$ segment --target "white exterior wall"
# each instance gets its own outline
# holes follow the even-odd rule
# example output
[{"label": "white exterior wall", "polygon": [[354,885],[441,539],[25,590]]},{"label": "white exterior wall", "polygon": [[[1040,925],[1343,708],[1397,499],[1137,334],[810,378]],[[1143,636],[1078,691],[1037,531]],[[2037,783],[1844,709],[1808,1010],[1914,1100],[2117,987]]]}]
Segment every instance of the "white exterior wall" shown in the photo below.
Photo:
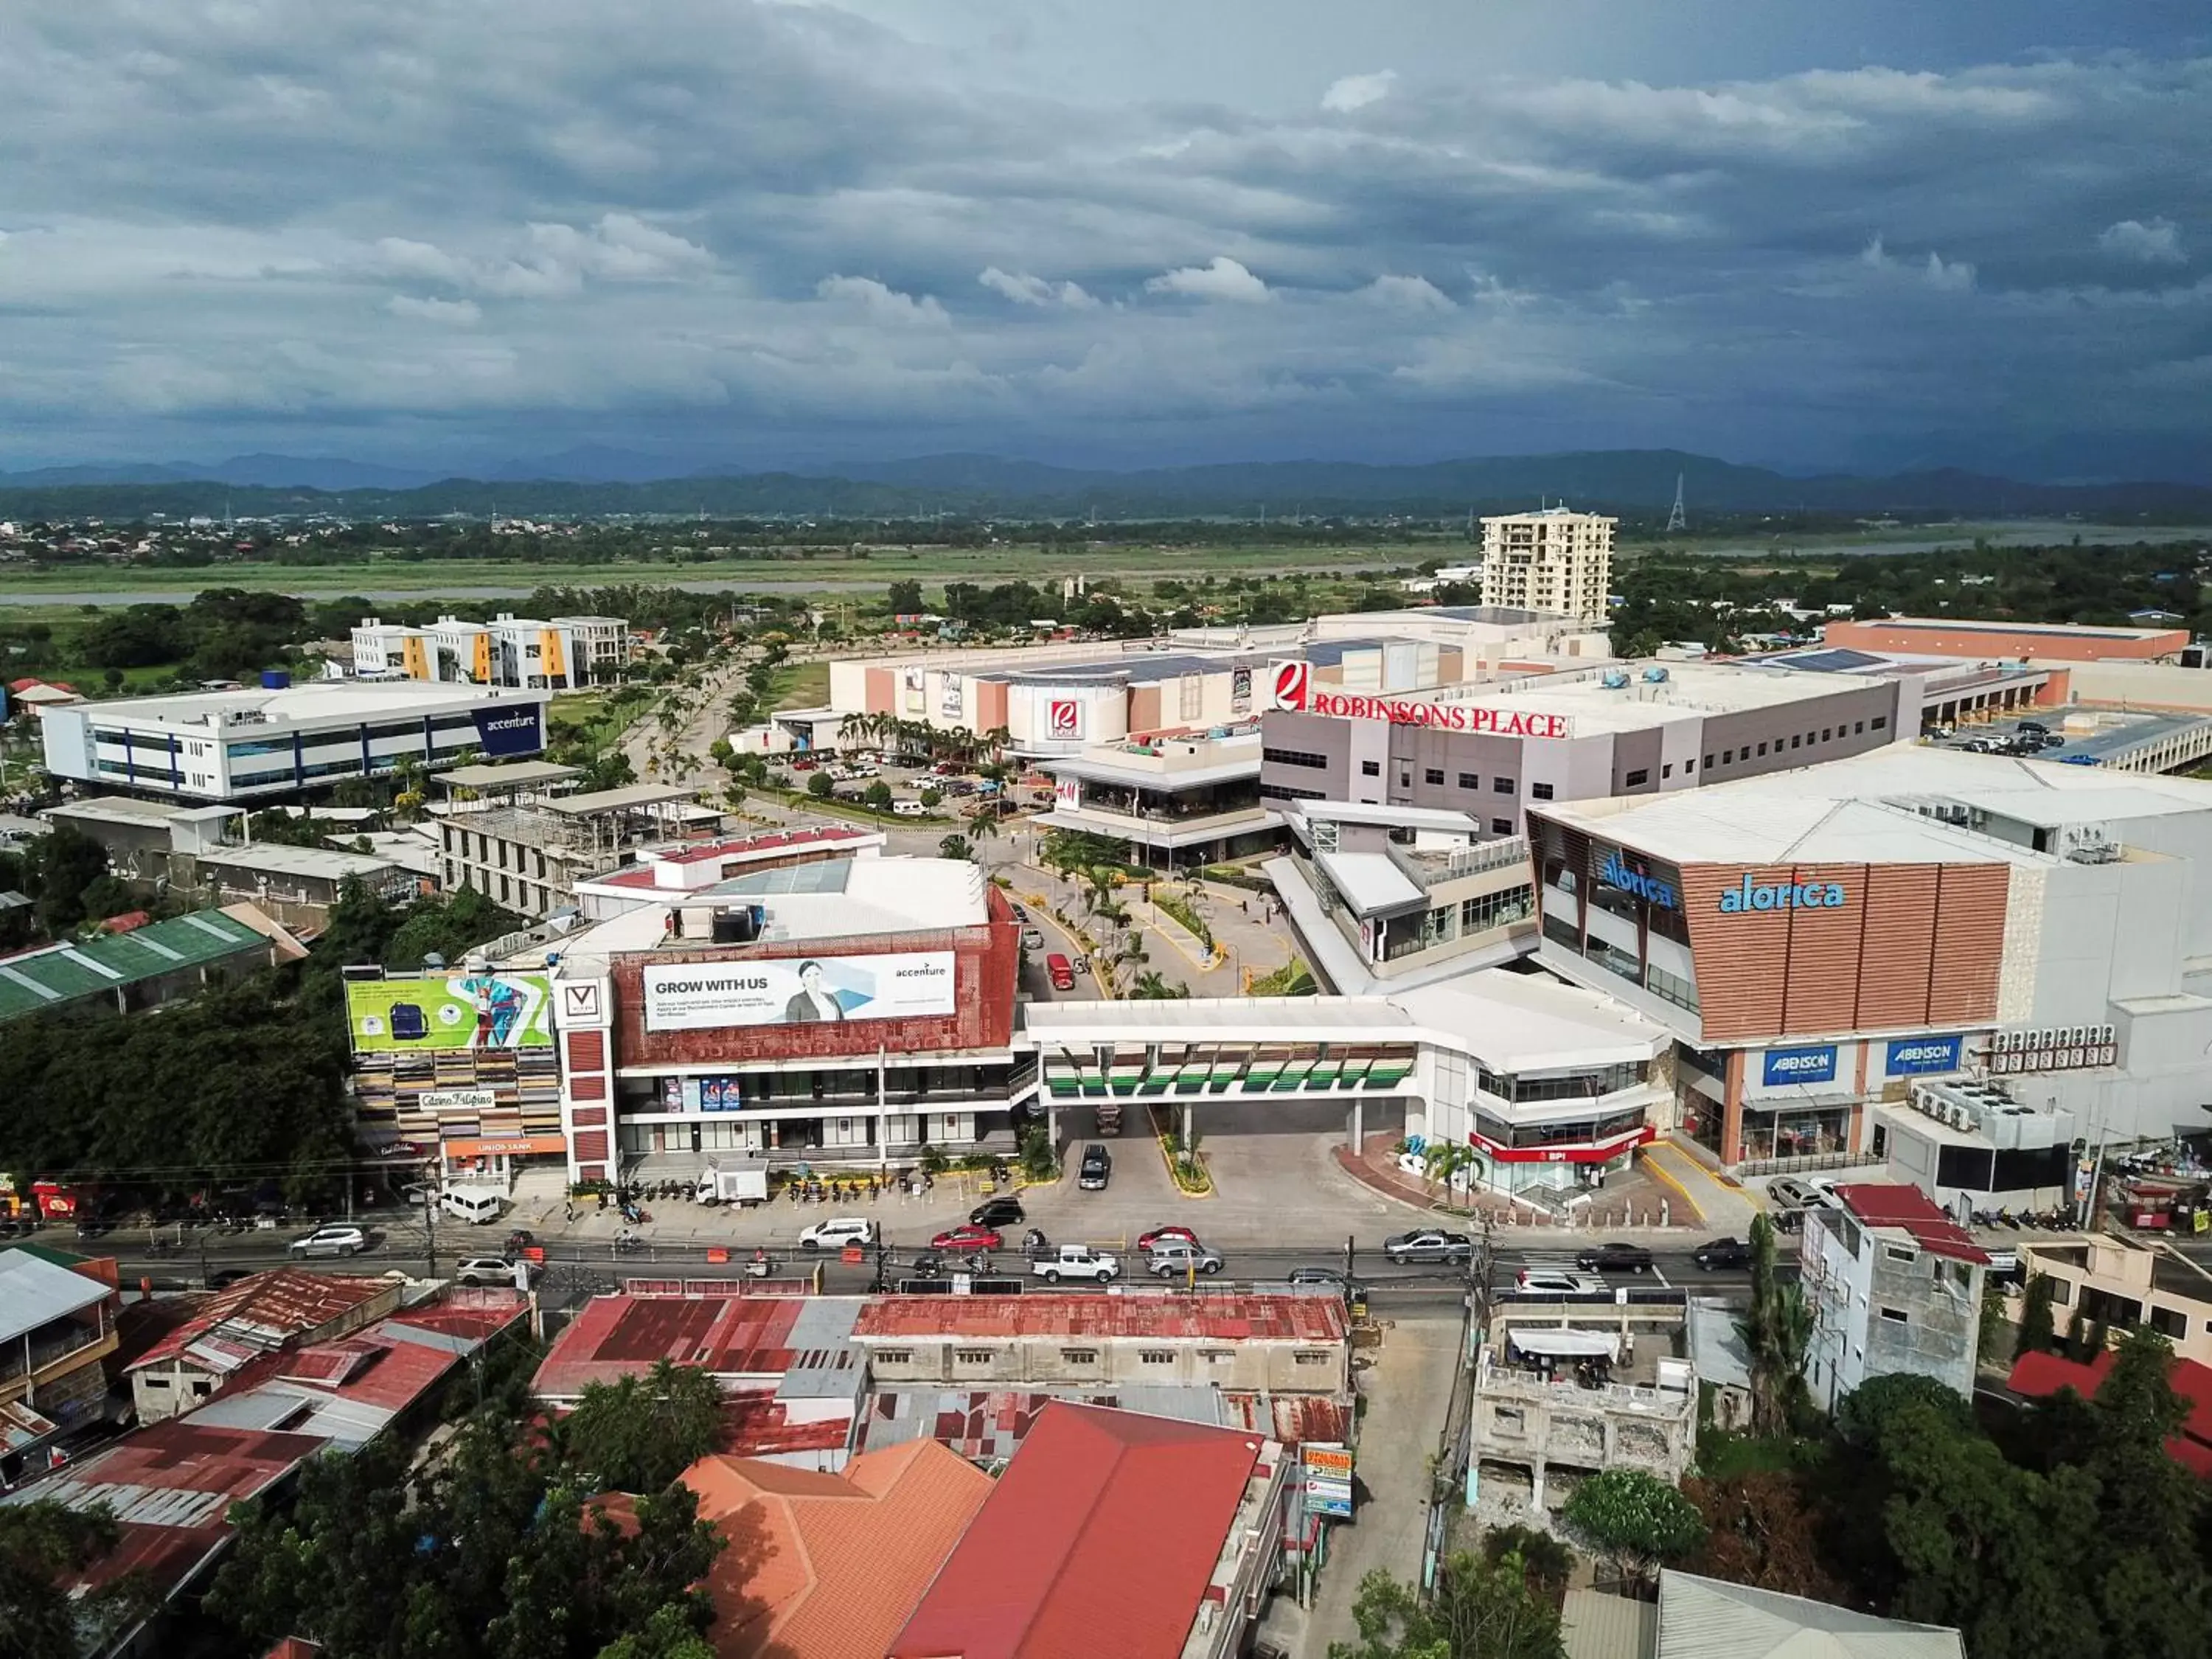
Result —
[{"label": "white exterior wall", "polygon": [[1865,1377],[1864,1353],[1871,1285],[1871,1265],[1847,1249],[1843,1241],[1813,1212],[1805,1219],[1799,1250],[1803,1286],[1814,1311],[1814,1331],[1809,1347],[1806,1376],[1814,1402],[1830,1411],[1838,1398],[1859,1386]]}]

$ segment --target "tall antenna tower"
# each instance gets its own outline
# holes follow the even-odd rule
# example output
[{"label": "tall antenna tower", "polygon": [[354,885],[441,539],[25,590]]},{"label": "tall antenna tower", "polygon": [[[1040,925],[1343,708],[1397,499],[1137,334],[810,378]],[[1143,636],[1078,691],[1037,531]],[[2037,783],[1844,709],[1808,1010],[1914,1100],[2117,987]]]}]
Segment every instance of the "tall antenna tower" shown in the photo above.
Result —
[{"label": "tall antenna tower", "polygon": [[1665,531],[1668,533],[1686,530],[1686,518],[1684,496],[1684,475],[1678,472],[1676,490]]}]

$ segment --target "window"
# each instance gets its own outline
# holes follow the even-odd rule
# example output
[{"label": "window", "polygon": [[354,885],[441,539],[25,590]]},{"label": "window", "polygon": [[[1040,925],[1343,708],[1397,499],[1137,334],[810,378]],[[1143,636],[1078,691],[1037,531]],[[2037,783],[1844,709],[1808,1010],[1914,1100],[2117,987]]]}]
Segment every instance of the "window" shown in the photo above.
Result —
[{"label": "window", "polygon": [[2172,1339],[2180,1340],[2187,1335],[2187,1316],[2179,1311],[2154,1305],[2150,1311],[2148,1323],[2156,1331]]},{"label": "window", "polygon": [[1494,836],[1509,836],[1511,832],[1511,820],[1504,818],[1492,818],[1490,822],[1491,831]]},{"label": "window", "polygon": [[1533,799],[1543,801],[1553,800],[1554,793],[1553,785],[1547,783],[1540,782],[1530,785],[1529,792]]},{"label": "window", "polygon": [[1870,723],[1873,730],[1881,731],[1886,727],[1887,722],[1886,716],[1876,716],[1872,719]]},{"label": "window", "polygon": [[1866,728],[1866,723],[1863,720],[1855,723],[1854,734],[1863,734]]},{"label": "window", "polygon": [[1094,1348],[1063,1349],[1061,1355],[1064,1363],[1072,1366],[1089,1366],[1097,1364],[1098,1353]]},{"label": "window", "polygon": [[1820,741],[1825,742],[1831,740],[1833,732],[1829,728],[1822,728]]},{"label": "window", "polygon": [[1399,775],[1399,786],[1402,788],[1410,788],[1410,771],[1401,769]]},{"label": "window", "polygon": [[1329,1351],[1300,1350],[1293,1352],[1293,1363],[1297,1365],[1320,1365],[1330,1364],[1334,1357]]},{"label": "window", "polygon": [[1325,756],[1310,752],[1268,748],[1263,750],[1263,762],[1310,769],[1326,769],[1328,763]]},{"label": "window", "polygon": [[1424,771],[1425,783],[1430,786],[1443,786],[1445,781],[1445,771],[1440,768],[1425,768]]},{"label": "window", "polygon": [[1517,790],[1516,780],[1506,777],[1494,777],[1492,782],[1493,793],[1503,795],[1514,795]]},{"label": "window", "polygon": [[1649,769],[1638,769],[1626,774],[1624,779],[1624,787],[1631,788],[1638,787],[1649,782]]},{"label": "window", "polygon": [[1796,734],[1792,734],[1790,742],[1790,747],[1794,750],[1801,747],[1801,738]]},{"label": "window", "polygon": [[1324,791],[1263,782],[1259,787],[1258,793],[1262,799],[1327,799],[1328,796]]},{"label": "window", "polygon": [[1361,762],[1361,775],[1370,777],[1376,777],[1380,775],[1380,768],[1379,762],[1370,760]]},{"label": "window", "polygon": [[1891,1261],[1909,1263],[1915,1261],[1917,1257],[1917,1252],[1911,1249],[1894,1245],[1884,1245],[1884,1255]]},{"label": "window", "polygon": [[1139,1350],[1138,1356],[1139,1363],[1147,1365],[1165,1365],[1173,1364],[1174,1355],[1171,1351],[1159,1350]]},{"label": "window", "polygon": [[1457,787],[1463,790],[1473,790],[1479,789],[1481,784],[1479,774],[1462,772],[1457,775]]},{"label": "window", "polygon": [[1234,1358],[1234,1351],[1230,1349],[1201,1350],[1199,1357],[1202,1362],[1208,1364],[1231,1364]]},{"label": "window", "polygon": [[1674,770],[1673,763],[1662,763],[1662,780],[1672,777]]},{"label": "window", "polygon": [[1909,1323],[1908,1315],[1903,1310],[1885,1307],[1879,1310],[1880,1316],[1882,1320],[1901,1325]]},{"label": "window", "polygon": [[1763,757],[1768,753],[1768,743],[1761,740],[1757,746],[1757,756]]},{"label": "window", "polygon": [[1686,775],[1695,772],[1698,763],[1695,757],[1691,757],[1683,763]]},{"label": "window", "polygon": [[912,1351],[901,1349],[883,1349],[876,1351],[875,1358],[877,1363],[886,1365],[904,1365],[911,1364],[913,1358]]},{"label": "window", "polygon": [[956,1364],[973,1365],[989,1364],[994,1358],[994,1351],[988,1349],[955,1349],[952,1357]]},{"label": "window", "polygon": [[1708,753],[1705,757],[1705,765],[1707,770],[1711,770],[1715,763],[1714,757]]}]

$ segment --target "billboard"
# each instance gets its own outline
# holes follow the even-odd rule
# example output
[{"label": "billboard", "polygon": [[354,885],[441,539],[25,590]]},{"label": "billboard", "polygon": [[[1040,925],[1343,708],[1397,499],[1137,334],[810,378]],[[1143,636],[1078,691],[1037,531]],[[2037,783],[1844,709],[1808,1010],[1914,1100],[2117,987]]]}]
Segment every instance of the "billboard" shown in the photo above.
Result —
[{"label": "billboard", "polygon": [[1886,1052],[1886,1073],[1892,1077],[1955,1072],[1962,1068],[1963,1038],[1960,1034],[1894,1040],[1887,1043]]},{"label": "billboard", "polygon": [[1307,1514],[1348,1519],[1352,1516],[1353,1454],[1343,1444],[1309,1443],[1303,1447],[1300,1453],[1304,1469],[1305,1507]]},{"label": "billboard", "polygon": [[345,986],[348,1019],[355,1053],[437,1049],[545,1048],[552,1046],[549,1012],[552,998],[546,975],[493,971],[350,981]]},{"label": "billboard", "polygon": [[1762,1082],[1765,1086],[1832,1082],[1836,1077],[1837,1051],[1833,1045],[1767,1050],[1764,1055]]},{"label": "billboard", "polygon": [[921,715],[925,710],[926,677],[923,669],[909,668],[902,671],[902,697],[903,712],[909,714]]},{"label": "billboard", "polygon": [[1048,701],[1048,736],[1054,740],[1079,740],[1083,737],[1084,726],[1081,702],[1074,698],[1057,698]]},{"label": "billboard", "polygon": [[648,1032],[945,1016],[957,1012],[955,954],[950,951],[836,957],[760,959],[647,965],[642,975],[644,1025]]},{"label": "billboard", "polygon": [[1252,670],[1248,666],[1231,670],[1231,713],[1243,714],[1251,710],[1253,680]]},{"label": "billboard", "polygon": [[948,672],[940,677],[939,715],[957,721],[963,718],[964,710],[964,682],[958,675]]},{"label": "billboard", "polygon": [[542,705],[496,703],[471,710],[481,751],[487,758],[508,757],[538,753],[543,749]]}]

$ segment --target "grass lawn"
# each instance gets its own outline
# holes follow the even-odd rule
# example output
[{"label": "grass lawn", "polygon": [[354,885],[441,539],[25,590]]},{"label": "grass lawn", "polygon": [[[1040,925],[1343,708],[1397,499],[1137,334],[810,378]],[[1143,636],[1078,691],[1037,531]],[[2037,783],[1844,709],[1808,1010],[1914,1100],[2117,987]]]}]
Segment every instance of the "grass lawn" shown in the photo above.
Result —
[{"label": "grass lawn", "polygon": [[1767,1438],[1723,1432],[1709,1427],[1699,1433],[1697,1455],[1698,1473],[1708,1479],[1723,1480],[1761,1473],[1787,1473],[1804,1467],[1820,1457],[1823,1449],[1819,1441],[1785,1437]]},{"label": "grass lawn", "polygon": [[827,705],[830,693],[830,665],[827,659],[780,665],[770,685],[769,708],[773,710],[817,708]]}]

